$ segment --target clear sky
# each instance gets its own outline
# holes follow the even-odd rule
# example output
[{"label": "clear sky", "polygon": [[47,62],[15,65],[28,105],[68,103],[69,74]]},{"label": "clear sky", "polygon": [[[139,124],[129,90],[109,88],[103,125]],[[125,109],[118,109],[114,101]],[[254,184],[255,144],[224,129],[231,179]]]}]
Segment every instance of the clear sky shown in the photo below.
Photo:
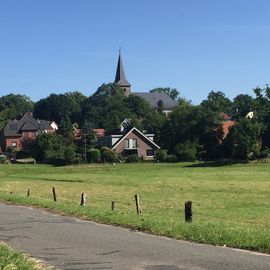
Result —
[{"label": "clear sky", "polygon": [[177,88],[183,96],[197,104],[207,97],[210,90],[223,91],[230,99],[241,93],[253,94],[252,89],[270,82],[270,0],[114,0],[0,0],[0,96],[10,93],[26,94],[35,101],[45,97],[52,93],[61,93],[78,90],[89,97],[103,82],[108,83],[114,81],[119,47],[121,46],[123,59],[127,78],[132,85],[132,92],[144,92],[156,87],[170,87]]}]

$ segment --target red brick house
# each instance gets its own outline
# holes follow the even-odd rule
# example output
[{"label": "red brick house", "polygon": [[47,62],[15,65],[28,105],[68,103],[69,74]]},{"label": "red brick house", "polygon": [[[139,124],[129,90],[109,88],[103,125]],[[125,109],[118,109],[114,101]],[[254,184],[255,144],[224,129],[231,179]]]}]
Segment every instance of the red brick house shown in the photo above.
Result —
[{"label": "red brick house", "polygon": [[153,140],[155,134],[145,134],[136,128],[134,127],[125,130],[118,134],[114,134],[100,137],[98,143],[100,147],[105,146],[109,147],[113,150],[118,154],[125,155],[125,156],[132,155],[137,155],[144,160],[153,160],[156,154],[156,150],[161,149]]},{"label": "red brick house", "polygon": [[35,140],[38,135],[45,133],[51,133],[55,132],[58,128],[57,124],[51,121],[41,120],[33,118],[32,113],[25,113],[25,114],[16,118],[17,119],[9,120],[8,122],[1,132],[1,146],[4,153],[10,147],[14,148],[18,150],[22,149],[24,141]]}]

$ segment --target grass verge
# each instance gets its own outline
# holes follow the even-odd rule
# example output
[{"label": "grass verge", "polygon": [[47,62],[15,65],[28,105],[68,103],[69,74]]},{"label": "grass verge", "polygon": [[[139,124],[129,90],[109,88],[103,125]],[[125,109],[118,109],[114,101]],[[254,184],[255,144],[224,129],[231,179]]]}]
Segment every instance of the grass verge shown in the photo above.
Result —
[{"label": "grass verge", "polygon": [[54,269],[52,268],[48,268],[43,265],[39,262],[21,253],[10,248],[5,244],[0,242],[0,270],[45,270]]},{"label": "grass verge", "polygon": [[[203,243],[247,249],[270,253],[270,183],[269,179],[270,168],[269,164],[244,164],[219,167],[209,167],[191,166],[187,163],[177,164],[143,164],[99,165],[56,167],[41,165],[13,165],[0,167],[0,199],[7,202],[38,207],[66,215],[70,215],[109,224],[119,225],[160,235]],[[184,222],[183,206],[186,200],[193,200],[193,223],[188,224]],[[134,194],[141,193],[142,216],[137,215],[135,209]],[[88,204],[85,208],[79,205],[81,192],[86,192],[88,196]],[[53,202],[51,190],[52,186],[56,187],[57,197],[57,202]],[[116,211],[110,211],[111,201],[116,201]],[[31,189],[30,197],[26,197],[28,187]]]}]

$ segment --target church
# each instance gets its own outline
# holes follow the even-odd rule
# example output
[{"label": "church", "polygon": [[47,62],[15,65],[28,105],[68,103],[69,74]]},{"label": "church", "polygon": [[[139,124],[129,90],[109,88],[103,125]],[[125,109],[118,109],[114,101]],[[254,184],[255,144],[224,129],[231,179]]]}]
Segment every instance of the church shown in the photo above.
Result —
[{"label": "church", "polygon": [[177,102],[170,97],[170,96],[165,93],[147,92],[132,92],[131,89],[131,84],[127,81],[126,77],[123,63],[121,53],[120,51],[119,54],[117,66],[115,79],[114,83],[120,86],[123,90],[126,96],[132,95],[141,97],[142,98],[149,103],[152,108],[157,109],[161,103],[163,108],[162,112],[166,114],[167,115],[171,112],[173,108],[177,106]]}]

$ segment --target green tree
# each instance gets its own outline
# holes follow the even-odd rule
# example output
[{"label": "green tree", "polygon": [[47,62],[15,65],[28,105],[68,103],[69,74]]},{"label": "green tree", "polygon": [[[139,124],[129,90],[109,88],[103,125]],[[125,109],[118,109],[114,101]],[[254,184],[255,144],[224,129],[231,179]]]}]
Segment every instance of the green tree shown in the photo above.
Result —
[{"label": "green tree", "polygon": [[127,104],[127,98],[124,94],[122,89],[118,85],[114,84],[102,84],[92,96],[87,99],[82,110],[83,122],[87,120],[91,121],[94,127],[99,128],[105,128],[107,132],[113,131],[119,127],[124,118],[132,118],[134,115],[128,107]]},{"label": "green tree", "polygon": [[253,110],[254,102],[253,98],[250,96],[246,94],[242,94],[238,95],[233,99],[232,110],[234,113],[236,119],[239,119],[239,117],[246,117],[247,114],[252,110]]},{"label": "green tree", "polygon": [[254,89],[253,90],[256,96],[254,100],[253,105],[255,116],[256,121],[262,124],[262,144],[263,148],[268,147],[269,149],[270,145],[270,89],[268,85],[265,86],[267,87],[263,88],[258,87]]},{"label": "green tree", "polygon": [[94,129],[94,126],[92,122],[88,120],[86,120],[83,125],[83,127],[82,125],[83,131],[85,143],[86,148],[89,149],[95,147],[97,142],[97,135]]},{"label": "green tree", "polygon": [[216,91],[211,91],[208,96],[207,99],[202,101],[201,105],[206,108],[212,111],[219,112],[230,113],[231,111],[232,102],[231,102],[229,98],[227,98],[223,92],[219,91],[215,92]]},{"label": "green tree", "polygon": [[14,118],[19,115],[21,115],[27,112],[32,112],[34,107],[34,102],[30,100],[30,98],[24,95],[20,95],[11,94],[4,96],[0,97],[0,130],[4,127],[8,120]]},{"label": "green tree", "polygon": [[75,157],[75,147],[73,143],[67,140],[60,135],[55,133],[52,134],[43,134],[38,136],[36,140],[31,147],[32,152],[31,154],[40,162],[55,164],[71,164]]},{"label": "green tree", "polygon": [[170,115],[170,117],[166,119],[165,124],[162,126],[161,135],[162,148],[168,149],[170,153],[176,153],[176,145],[182,145],[188,142],[189,145],[193,146],[189,148],[195,149],[196,148],[199,153],[204,150],[207,151],[208,139],[210,135],[220,124],[220,120],[219,113],[210,110],[202,106],[195,106],[187,103],[183,103],[175,108]]},{"label": "green tree", "polygon": [[65,94],[52,94],[48,97],[40,100],[35,104],[34,111],[34,117],[41,119],[49,120],[53,120],[58,124],[62,121],[69,121],[72,123],[74,123],[81,120],[81,108],[86,99],[81,93],[77,92],[70,92]]},{"label": "green tree", "polygon": [[257,155],[261,149],[261,140],[262,124],[253,119],[242,118],[236,125],[231,128],[229,133],[225,139],[224,144],[225,153],[230,157],[246,160],[246,159],[251,158]]}]

